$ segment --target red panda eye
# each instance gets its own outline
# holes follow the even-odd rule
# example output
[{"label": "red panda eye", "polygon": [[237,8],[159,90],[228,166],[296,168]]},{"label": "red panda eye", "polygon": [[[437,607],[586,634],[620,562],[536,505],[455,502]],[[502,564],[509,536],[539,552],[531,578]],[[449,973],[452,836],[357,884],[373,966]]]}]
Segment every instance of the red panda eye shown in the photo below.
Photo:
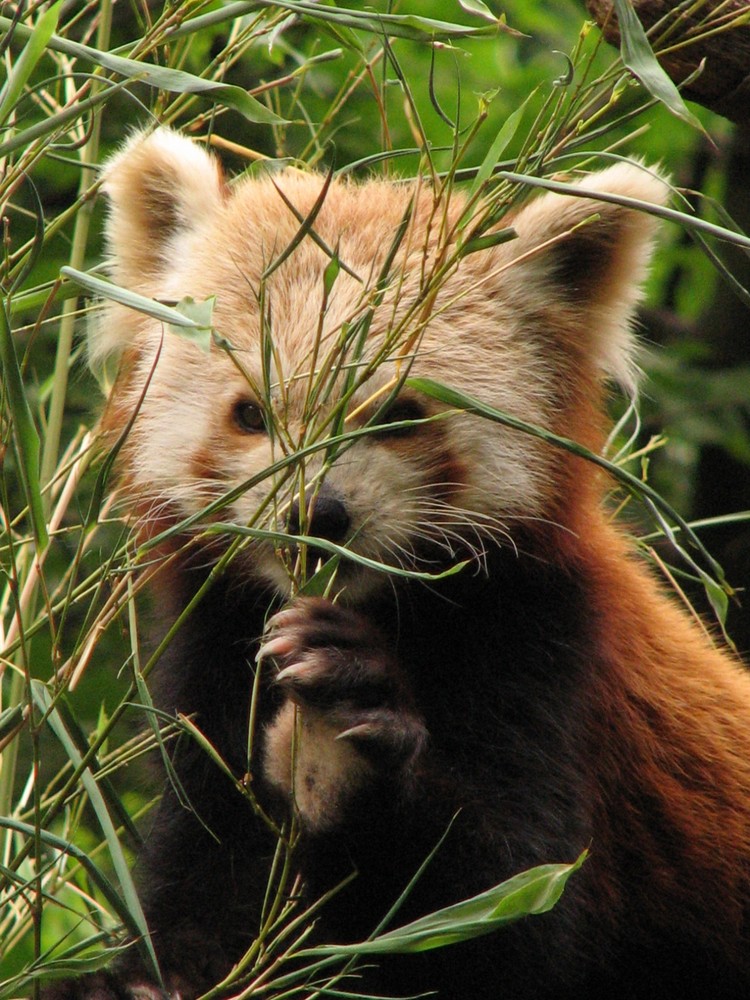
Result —
[{"label": "red panda eye", "polygon": [[232,414],[233,420],[237,427],[246,433],[255,433],[264,432],[266,429],[265,417],[260,407],[256,404],[247,400],[242,400],[234,404]]},{"label": "red panda eye", "polygon": [[381,413],[377,419],[378,426],[382,425],[381,436],[397,437],[413,434],[419,429],[419,425],[400,427],[390,426],[406,421],[423,419],[426,415],[425,410],[421,403],[416,400],[408,398],[409,399],[397,399]]}]

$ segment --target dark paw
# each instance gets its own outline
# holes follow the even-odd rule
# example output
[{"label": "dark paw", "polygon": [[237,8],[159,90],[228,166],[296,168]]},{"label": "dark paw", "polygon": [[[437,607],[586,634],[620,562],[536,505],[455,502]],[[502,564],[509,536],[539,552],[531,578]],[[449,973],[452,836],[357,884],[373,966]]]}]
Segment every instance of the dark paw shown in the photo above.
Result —
[{"label": "dark paw", "polygon": [[410,759],[419,752],[425,741],[425,729],[413,707],[401,673],[381,634],[364,616],[323,599],[305,597],[269,620],[266,639],[259,656],[273,658],[279,669],[275,682],[291,703],[322,714],[337,731],[336,740],[354,743],[364,756],[389,761]]}]

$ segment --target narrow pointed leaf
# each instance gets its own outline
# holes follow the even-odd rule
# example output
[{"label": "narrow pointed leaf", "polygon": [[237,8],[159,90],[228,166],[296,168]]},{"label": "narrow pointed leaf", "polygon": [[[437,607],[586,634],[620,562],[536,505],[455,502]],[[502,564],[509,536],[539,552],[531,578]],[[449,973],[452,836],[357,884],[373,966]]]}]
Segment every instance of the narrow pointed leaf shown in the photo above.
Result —
[{"label": "narrow pointed leaf", "polygon": [[[106,841],[112,863],[120,885],[125,906],[129,915],[129,923],[135,926],[154,970],[158,970],[158,964],[143,911],[113,822],[101,791],[90,768],[86,767],[81,772],[81,781],[89,798]],[[48,723],[60,742],[74,767],[81,767],[83,757],[68,731],[60,714],[54,706],[45,685],[37,681],[32,681],[32,694],[39,708],[46,714]]]},{"label": "narrow pointed leaf", "polygon": [[[46,49],[47,45],[57,26],[62,0],[58,1],[42,14],[33,29],[25,29],[28,34],[28,41],[21,54],[13,66],[0,93],[0,124],[4,123],[17,104],[24,87]],[[21,26],[17,24],[14,30],[18,31]]]},{"label": "narrow pointed leaf", "polygon": [[543,865],[521,873],[493,888],[472,898],[442,909],[394,930],[377,936],[370,940],[351,945],[330,945],[311,949],[305,954],[316,955],[347,955],[409,953],[430,950],[488,934],[519,919],[548,912],[559,901],[569,877],[580,868],[586,857],[585,852],[574,863]]},{"label": "narrow pointed leaf", "polygon": [[24,390],[21,373],[5,306],[0,304],[0,353],[8,403],[12,417],[14,442],[16,449],[20,476],[36,543],[39,550],[46,548],[48,538],[41,495],[40,474],[40,442]]},{"label": "narrow pointed leaf", "polygon": [[255,0],[248,8],[273,6],[293,12],[312,22],[331,22],[336,25],[362,30],[377,34],[423,41],[430,39],[447,41],[454,38],[494,35],[500,30],[512,32],[502,19],[494,18],[491,24],[469,26],[417,15],[406,14],[379,13],[374,11],[323,5],[305,0]]},{"label": "narrow pointed leaf", "polygon": [[[47,41],[48,47],[55,51],[92,63],[126,78],[137,80],[153,87],[170,92],[200,94],[234,109],[239,112],[249,121],[264,124],[284,124],[286,120],[278,116],[240,87],[207,80],[184,71],[145,63],[107,52],[52,34]],[[6,30],[12,25],[9,18],[0,17],[0,30]],[[30,36],[32,32],[19,24],[17,30],[21,37]]]},{"label": "narrow pointed leaf", "polygon": [[472,194],[476,191],[488,180],[506,148],[516,133],[530,99],[536,93],[536,89],[520,106],[508,116],[495,137],[479,169],[471,189]]},{"label": "narrow pointed leaf", "polygon": [[624,64],[638,79],[651,95],[661,102],[675,115],[699,130],[704,131],[700,121],[687,107],[676,86],[659,63],[651,47],[644,29],[633,8],[631,0],[614,0],[621,37],[621,56]]},{"label": "narrow pointed leaf", "polygon": [[[196,304],[187,305],[189,299],[184,299],[174,306],[170,306],[122,287],[104,278],[63,265],[60,273],[87,291],[99,297],[114,301],[144,313],[155,319],[168,324],[170,328],[179,328],[192,331],[198,338],[204,329],[205,313],[196,309]],[[207,300],[202,306],[206,307],[211,300]],[[199,318],[195,318],[195,313],[199,313]]]},{"label": "narrow pointed leaf", "polygon": [[3,815],[0,819],[0,828],[10,829],[32,839],[38,836],[42,843],[51,848],[73,857],[83,868],[131,934],[137,938],[140,930],[133,920],[132,914],[120,895],[110,881],[85,852],[70,842],[44,829],[38,830],[35,826]]}]

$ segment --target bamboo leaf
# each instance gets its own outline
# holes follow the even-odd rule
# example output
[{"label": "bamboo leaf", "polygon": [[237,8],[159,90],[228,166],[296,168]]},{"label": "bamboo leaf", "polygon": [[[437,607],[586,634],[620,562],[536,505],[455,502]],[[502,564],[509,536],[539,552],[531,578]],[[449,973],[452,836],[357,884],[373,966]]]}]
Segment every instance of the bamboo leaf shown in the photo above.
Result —
[{"label": "bamboo leaf", "polygon": [[[100,788],[90,768],[85,766],[81,773],[81,781],[89,798],[106,841],[112,862],[122,893],[122,902],[118,900],[118,913],[122,913],[124,906],[128,914],[128,924],[142,941],[143,947],[153,969],[158,973],[158,964],[144,914],[114,825]],[[48,724],[58,738],[74,767],[81,767],[83,760],[82,754],[67,729],[44,684],[32,679],[32,694],[35,702],[46,715]]]},{"label": "bamboo leaf", "polygon": [[0,740],[2,740],[18,726],[22,723],[24,716],[24,709],[22,705],[12,705],[0,712]]},{"label": "bamboo leaf", "polygon": [[462,244],[459,251],[459,257],[462,258],[474,252],[485,250],[495,246],[500,245],[518,237],[517,231],[512,227],[508,227],[503,229],[492,232],[469,239],[466,243]]},{"label": "bamboo leaf", "polygon": [[[0,124],[4,123],[13,111],[26,84],[34,69],[45,51],[49,41],[57,26],[63,0],[59,0],[40,16],[33,29],[25,29],[28,33],[28,41],[21,54],[13,66],[0,92]],[[21,25],[16,25],[15,31],[21,30]]]},{"label": "bamboo leaf", "polygon": [[459,0],[459,5],[468,12],[491,22],[494,23],[499,19],[495,15],[482,0]]},{"label": "bamboo leaf", "polygon": [[[431,572],[406,569],[371,559],[326,539],[304,535],[290,535],[285,532],[254,528],[227,522],[207,523],[203,530],[206,535],[236,535],[285,543],[293,542],[310,546],[344,558],[364,567],[392,575],[411,579],[436,580],[457,574],[468,564],[467,560],[457,562],[441,572]],[[395,422],[388,428],[396,428],[403,422]]]},{"label": "bamboo leaf", "polygon": [[[67,123],[81,118],[90,110],[110,100],[113,93],[122,89],[126,86],[127,80],[121,82],[102,87],[100,91],[89,98],[74,103],[55,114],[42,119],[26,129],[15,132],[11,131],[9,138],[0,143],[0,158],[4,157],[17,150],[26,148],[39,139],[54,135],[60,131]],[[0,28],[6,19],[0,17]]]},{"label": "bamboo leaf", "polygon": [[[311,233],[314,222],[323,206],[333,179],[334,173],[332,165],[325,178],[323,184],[314,204],[307,215],[303,218],[300,227],[284,249],[265,269],[261,279],[266,280],[293,252],[306,236]],[[284,201],[288,202],[286,198],[272,179],[275,188]]]},{"label": "bamboo leaf", "polygon": [[685,212],[622,195],[586,189],[570,183],[504,170],[496,173],[496,178],[564,194],[619,205],[639,211],[647,212],[655,217],[679,224],[687,229],[706,234],[740,247],[745,250],[750,248],[750,236],[707,221]]},{"label": "bamboo leaf", "polygon": [[[124,953],[131,945],[112,946],[101,949],[102,941],[106,939],[104,934],[98,933],[81,942],[77,942],[54,957],[48,957],[51,952],[41,955],[39,960],[30,966],[29,970],[15,980],[16,991],[8,995],[13,996],[19,995],[17,991],[22,985],[32,983],[37,979],[43,977],[45,981],[63,978],[71,976],[77,977],[106,967],[118,956]],[[97,949],[90,952],[87,949]]]},{"label": "bamboo leaf", "polygon": [[644,29],[633,8],[631,0],[614,0],[621,37],[621,55],[623,63],[637,78],[651,95],[662,103],[675,115],[705,134],[703,127],[698,119],[686,106],[676,86],[659,63],[652,49]]},{"label": "bamboo leaf", "polygon": [[37,830],[33,825],[5,816],[0,816],[0,827],[12,830],[32,839],[37,837],[47,846],[71,856],[81,865],[131,934],[137,937],[141,931],[134,921],[131,912],[111,882],[84,851],[68,841],[44,829]]},{"label": "bamboo leaf", "polygon": [[[240,112],[248,121],[265,124],[287,124],[286,120],[278,116],[240,87],[211,81],[180,70],[148,64],[107,52],[52,34],[47,40],[47,46],[52,50],[93,63],[128,79],[134,79],[161,90],[178,93],[200,94]],[[12,25],[9,18],[0,17],[0,30],[6,30]],[[31,35],[31,31],[19,25],[17,31],[21,37]]]},{"label": "bamboo leaf", "polygon": [[175,333],[177,329],[192,331],[192,338],[198,340],[205,334],[206,309],[210,318],[212,299],[198,305],[188,297],[171,306],[139,294],[88,272],[82,272],[69,266],[63,266],[60,270],[61,274],[95,296],[114,301],[140,312],[144,313],[159,321],[167,324]]},{"label": "bamboo leaf", "polygon": [[490,147],[479,169],[471,188],[472,195],[488,180],[500,158],[517,131],[531,97],[536,93],[536,89],[520,106],[507,117]]},{"label": "bamboo leaf", "polygon": [[299,596],[325,596],[331,584],[340,563],[340,557],[333,556],[320,566],[298,591]]},{"label": "bamboo leaf", "polygon": [[6,309],[3,304],[0,308],[0,352],[9,408],[12,416],[14,440],[17,452],[19,472],[38,550],[46,548],[48,537],[41,495],[40,474],[40,445],[39,438],[24,391],[20,369]]},{"label": "bamboo leaf", "polygon": [[212,315],[216,299],[214,295],[203,301],[197,302],[190,296],[185,296],[174,307],[178,313],[192,322],[194,326],[170,324],[170,331],[196,344],[204,353],[208,353],[211,347],[213,330]]},{"label": "bamboo leaf", "polygon": [[581,867],[587,856],[585,851],[574,863],[542,865],[516,875],[497,886],[472,898],[442,909],[394,930],[381,934],[370,940],[351,945],[329,945],[306,950],[300,954],[314,956],[339,955],[401,954],[425,951],[447,946],[491,933],[508,924],[529,916],[546,913],[558,902],[571,875]]},{"label": "bamboo leaf", "polygon": [[726,627],[726,621],[729,605],[729,600],[728,595],[722,587],[707,573],[698,567],[698,572],[708,600],[722,628]]},{"label": "bamboo leaf", "polygon": [[492,17],[492,23],[478,26],[463,25],[411,14],[378,13],[373,11],[323,5],[305,0],[255,0],[246,4],[238,3],[234,5],[234,16],[260,8],[269,7],[284,9],[294,13],[306,20],[316,23],[327,22],[376,34],[419,41],[436,40],[447,41],[458,38],[494,35],[501,30],[515,34],[500,18]]},{"label": "bamboo leaf", "polygon": [[330,260],[324,271],[323,279],[324,289],[324,294],[327,299],[331,292],[337,278],[341,270],[341,265],[337,250],[335,250],[333,256]]}]

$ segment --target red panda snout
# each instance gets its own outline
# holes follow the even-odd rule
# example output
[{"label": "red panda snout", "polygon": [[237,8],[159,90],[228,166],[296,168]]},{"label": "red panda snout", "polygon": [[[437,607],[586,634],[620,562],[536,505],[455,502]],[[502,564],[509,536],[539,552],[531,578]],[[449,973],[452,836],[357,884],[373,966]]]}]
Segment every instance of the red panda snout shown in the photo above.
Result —
[{"label": "red panda snout", "polygon": [[306,514],[304,525],[300,522],[300,505],[298,497],[292,503],[287,523],[287,530],[291,535],[308,534],[332,542],[341,543],[346,540],[351,523],[351,518],[345,500],[324,484],[309,505]]}]

